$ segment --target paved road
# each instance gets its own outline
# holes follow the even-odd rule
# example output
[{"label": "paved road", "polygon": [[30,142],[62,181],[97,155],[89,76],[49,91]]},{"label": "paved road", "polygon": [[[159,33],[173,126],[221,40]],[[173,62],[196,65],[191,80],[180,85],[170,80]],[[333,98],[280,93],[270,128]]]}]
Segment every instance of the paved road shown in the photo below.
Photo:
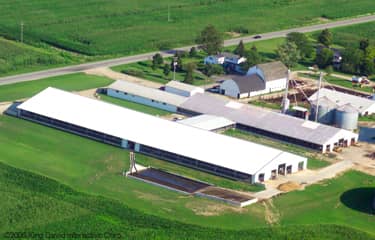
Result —
[{"label": "paved road", "polygon": [[[0,79],[0,85],[20,82],[34,80],[47,77],[62,75],[66,74],[79,72],[94,68],[101,67],[109,67],[124,64],[146,60],[151,58],[156,52],[148,53],[101,61],[71,66],[24,74],[1,78]],[[275,38],[282,37],[291,32],[308,32],[330,28],[355,24],[360,23],[375,21],[375,15],[367,16],[344,20],[309,26],[302,27],[279,31],[260,34],[263,37],[260,39],[255,39],[251,36],[244,37],[226,40],[224,43],[225,46],[235,45],[239,43],[241,40],[246,43]],[[175,50],[165,52],[161,52],[163,56],[169,56],[173,54]],[[185,46],[187,47],[178,48],[178,50],[188,50],[193,46]]]}]

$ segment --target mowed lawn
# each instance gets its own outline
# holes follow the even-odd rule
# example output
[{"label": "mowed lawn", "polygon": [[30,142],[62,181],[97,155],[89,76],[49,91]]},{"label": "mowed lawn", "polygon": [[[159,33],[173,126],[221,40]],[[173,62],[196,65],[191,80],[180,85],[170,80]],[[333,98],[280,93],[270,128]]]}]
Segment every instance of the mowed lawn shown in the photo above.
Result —
[{"label": "mowed lawn", "polygon": [[[118,200],[131,208],[139,210],[144,213],[186,223],[193,223],[203,226],[218,227],[222,229],[249,229],[267,226],[263,204],[256,204],[240,210],[221,203],[200,198],[187,196],[141,182],[122,177],[120,173],[128,168],[129,164],[127,151],[26,121],[5,116],[0,116],[0,161],[15,167],[24,169],[47,176],[70,186],[79,191],[96,195],[101,195]],[[340,198],[344,192],[359,188],[375,188],[374,177],[357,172],[349,172],[339,177],[310,187],[303,191],[298,191],[283,195],[273,200],[274,207],[270,209],[277,217],[277,226],[304,224],[308,225],[313,224],[338,224],[369,232],[375,234],[374,224],[375,218],[365,209],[356,210],[356,206],[347,205],[343,204]],[[137,163],[161,167],[168,165],[163,161],[156,160],[137,154]],[[367,204],[367,200],[360,194],[356,194],[349,199],[356,204]],[[183,169],[179,173],[189,176],[193,176],[192,170],[173,164],[172,170]],[[197,179],[202,179],[201,175],[195,175]],[[211,181],[211,177],[203,180]]]},{"label": "mowed lawn", "polygon": [[[165,75],[163,71],[164,64],[171,65],[171,58],[165,58],[163,64],[153,70],[152,65],[152,61],[144,61],[133,63],[116,66],[111,68],[112,70],[130,75],[163,84],[165,84],[174,79],[177,81],[184,81],[186,74],[186,70],[179,71],[175,71],[175,77],[172,68],[169,74]],[[212,83],[212,80],[199,71],[194,71],[193,76],[193,85],[203,85],[207,84]],[[188,63],[194,63],[197,65],[204,60],[205,55],[201,50],[198,56],[193,58],[187,57],[182,58],[182,65],[184,66]]]},{"label": "mowed lawn", "polygon": [[12,101],[16,100],[30,97],[48,87],[53,87],[69,91],[79,91],[89,89],[97,88],[106,86],[112,83],[114,81],[108,78],[99,76],[91,75],[87,75],[83,73],[74,73],[76,74],[71,74],[53,77],[37,80],[6,85],[0,85],[0,102],[5,101]]},{"label": "mowed lawn", "polygon": [[171,112],[166,111],[152,107],[145,105],[129,101],[112,97],[102,94],[100,94],[100,99],[103,101],[111,103],[117,105],[127,108],[137,111],[145,113],[152,115],[160,116],[167,115],[171,114]]},{"label": "mowed lawn", "polygon": [[[353,239],[374,239],[371,235],[346,227],[327,225],[296,226],[268,228],[257,228],[249,230],[232,231],[230,230],[210,228],[186,224],[142,213],[125,205],[118,201],[103,197],[85,194],[68,187],[51,179],[25,171],[0,163],[0,199],[1,203],[0,214],[0,235],[5,237],[6,232],[27,232],[39,234],[29,238],[43,239],[42,233],[56,234],[81,233],[90,233],[97,238],[103,239],[100,234],[106,234],[105,239],[154,239],[156,235],[158,239],[247,239],[250,234],[252,239],[266,240],[264,239],[280,240],[292,235],[297,239],[316,239],[316,235],[321,239],[341,239],[349,236]],[[68,236],[60,238],[74,238]]]},{"label": "mowed lawn", "polygon": [[[375,12],[375,6],[372,0],[360,0],[356,1],[338,0],[334,1],[328,0],[291,0],[275,1],[253,0],[250,5],[247,0],[221,1],[203,0],[198,3],[194,0],[172,0],[154,1],[144,0],[134,1],[130,0],[98,1],[72,1],[56,0],[51,5],[49,1],[33,1],[26,4],[22,1],[11,1],[1,0],[0,19],[0,35],[19,40],[20,22],[24,22],[24,40],[33,44],[44,42],[65,49],[90,55],[129,54],[143,52],[153,49],[164,49],[193,43],[199,31],[209,24],[213,24],[222,32],[238,31],[249,34],[266,32],[312,24]],[[170,10],[170,20],[168,23],[168,5]],[[226,38],[234,36],[227,33]]]}]

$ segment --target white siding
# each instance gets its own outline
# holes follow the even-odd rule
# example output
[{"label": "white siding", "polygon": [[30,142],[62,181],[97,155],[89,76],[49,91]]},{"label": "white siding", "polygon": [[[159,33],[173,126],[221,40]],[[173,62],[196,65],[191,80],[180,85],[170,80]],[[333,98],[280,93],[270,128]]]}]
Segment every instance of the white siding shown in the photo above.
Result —
[{"label": "white siding", "polygon": [[240,96],[240,98],[245,98],[249,97],[249,93],[241,93]]},{"label": "white siding", "polygon": [[223,64],[224,62],[224,57],[217,58],[216,56],[207,56],[206,58],[205,56],[204,63],[207,64]]},{"label": "white siding", "polygon": [[177,107],[172,105],[161,102],[146,98],[126,93],[118,90],[108,89],[107,91],[107,95],[113,97],[118,98],[137,103],[153,107],[172,112],[177,112]]},{"label": "white siding", "polygon": [[199,93],[204,93],[204,89],[199,87],[194,87],[193,89],[189,90],[182,89],[174,87],[173,87],[166,85],[165,87],[165,91],[171,93],[182,96],[187,97],[193,96],[194,94]]},{"label": "white siding", "polygon": [[235,98],[237,98],[238,94],[240,94],[238,86],[233,80],[225,80],[220,86],[220,92],[225,91],[224,94],[224,95],[229,96]]},{"label": "white siding", "polygon": [[251,97],[264,94],[269,93],[269,90],[267,89],[263,89],[265,90],[254,91],[250,93],[250,97]]},{"label": "white siding", "polygon": [[269,91],[267,92],[272,92],[279,91],[285,89],[286,83],[286,78],[281,78],[283,79],[273,80],[275,81],[270,81],[266,82],[266,89]]},{"label": "white siding", "polygon": [[295,158],[290,154],[286,153],[284,157],[282,156],[276,160],[268,164],[256,173],[253,180],[256,182],[259,182],[259,175],[264,174],[264,180],[266,181],[271,179],[272,175],[272,171],[275,170],[278,177],[278,166],[282,164],[285,164],[285,174],[287,170],[288,165],[292,167],[292,173],[295,173],[299,171],[299,163],[303,161],[303,169],[301,170],[305,170],[307,167],[307,160],[305,157],[304,159],[300,158]]},{"label": "white siding", "polygon": [[[353,145],[351,143],[351,141],[354,137],[355,142],[359,141],[358,140],[358,135],[354,133],[349,131],[341,130],[334,136],[323,145],[322,153],[329,152],[333,152],[333,149],[336,142],[338,145],[338,141],[341,139],[343,139],[347,142],[347,146]],[[326,147],[328,146],[326,145],[330,145],[330,151],[327,151]]]}]

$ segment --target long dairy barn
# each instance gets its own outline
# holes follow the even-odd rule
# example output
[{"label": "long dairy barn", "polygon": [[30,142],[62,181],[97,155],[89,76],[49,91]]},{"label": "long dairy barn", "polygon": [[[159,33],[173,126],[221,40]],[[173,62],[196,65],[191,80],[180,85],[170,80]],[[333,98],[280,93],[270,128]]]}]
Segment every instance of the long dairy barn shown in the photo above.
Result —
[{"label": "long dairy barn", "polygon": [[306,169],[307,159],[293,154],[250,142],[226,136],[175,122],[162,119],[111,104],[84,97],[53,88],[48,88],[16,107],[18,117],[94,139],[103,142],[176,163],[233,179],[254,183],[274,178],[278,175],[284,175]]},{"label": "long dairy barn", "polygon": [[180,112],[189,115],[209,114],[224,117],[232,121],[236,122],[236,128],[291,143],[323,152],[329,152],[333,151],[335,147],[346,147],[356,143],[358,140],[358,134],[349,131],[302,119],[252,106],[233,101],[224,100],[205,94],[196,94],[178,106]]}]

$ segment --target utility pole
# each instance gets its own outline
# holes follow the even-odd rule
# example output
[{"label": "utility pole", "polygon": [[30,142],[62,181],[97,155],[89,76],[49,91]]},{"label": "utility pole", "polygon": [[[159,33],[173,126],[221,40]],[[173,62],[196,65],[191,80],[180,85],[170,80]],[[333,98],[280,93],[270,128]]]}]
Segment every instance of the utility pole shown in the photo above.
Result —
[{"label": "utility pole", "polygon": [[287,113],[289,106],[288,92],[290,77],[290,69],[288,69],[287,72],[286,84],[285,89],[284,95],[282,103],[282,113]]},{"label": "utility pole", "polygon": [[168,22],[170,22],[170,4],[168,2]]},{"label": "utility pole", "polygon": [[20,28],[20,42],[23,43],[23,37],[24,25],[23,21],[21,21]]},{"label": "utility pole", "polygon": [[177,61],[175,56],[173,59],[173,81],[175,81],[175,76]]},{"label": "utility pole", "polygon": [[320,73],[318,85],[318,89],[316,102],[315,109],[315,122],[319,121],[318,120],[319,102],[319,98],[320,98],[319,96],[321,87],[322,77],[323,79],[323,74],[321,71]]}]

